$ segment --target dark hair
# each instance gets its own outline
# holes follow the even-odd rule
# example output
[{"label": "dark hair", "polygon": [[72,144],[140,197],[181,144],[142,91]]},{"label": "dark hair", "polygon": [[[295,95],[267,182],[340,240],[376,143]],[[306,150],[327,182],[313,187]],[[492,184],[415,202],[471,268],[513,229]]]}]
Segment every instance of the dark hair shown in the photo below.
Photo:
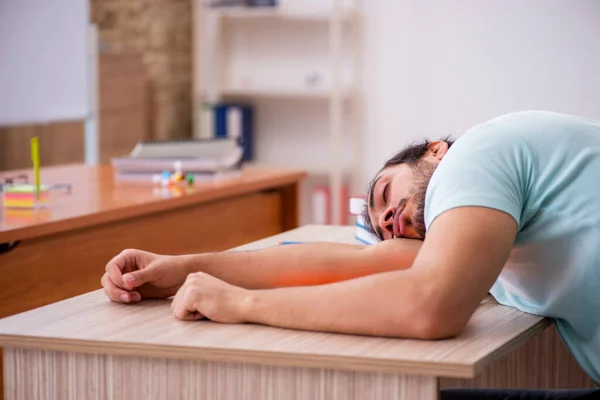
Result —
[{"label": "dark hair", "polygon": [[[400,151],[385,162],[384,166],[379,170],[374,179],[370,181],[367,187],[367,200],[362,211],[362,216],[365,224],[365,228],[370,232],[378,236],[373,226],[368,213],[369,207],[373,205],[369,203],[372,197],[370,195],[376,181],[376,177],[384,170],[390,167],[401,164],[407,164],[412,167],[418,163],[426,153],[429,148],[429,146],[432,142],[426,139],[418,143],[413,142],[406,146]],[[446,142],[450,148],[455,142],[448,137],[440,140]]]}]

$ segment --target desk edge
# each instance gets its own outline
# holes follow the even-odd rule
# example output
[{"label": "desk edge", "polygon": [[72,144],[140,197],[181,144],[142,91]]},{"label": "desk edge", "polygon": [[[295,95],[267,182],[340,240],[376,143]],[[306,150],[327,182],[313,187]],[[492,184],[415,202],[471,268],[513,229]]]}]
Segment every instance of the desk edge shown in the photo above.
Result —
[{"label": "desk edge", "polygon": [[236,196],[254,192],[284,187],[290,185],[297,184],[306,177],[306,173],[298,171],[286,171],[285,175],[271,179],[267,183],[259,181],[246,185],[241,190],[239,186],[232,186],[223,192],[211,193],[198,200],[198,193],[166,200],[158,198],[154,201],[140,205],[133,205],[111,210],[73,217],[66,219],[0,231],[0,243],[10,243],[64,232],[113,222],[118,220],[138,217],[164,211],[206,203],[228,196]]},{"label": "desk edge", "polygon": [[33,349],[90,354],[103,354],[107,355],[188,360],[196,360],[218,362],[228,362],[274,366],[306,368],[319,368],[366,372],[387,373],[469,379],[475,377],[475,370],[473,366],[461,364],[438,363],[431,361],[400,361],[385,359],[375,359],[360,357],[302,354],[283,352],[270,352],[247,350],[234,350],[218,348],[193,348],[180,346],[111,342],[49,338],[39,338],[0,334],[0,346],[7,348]]}]

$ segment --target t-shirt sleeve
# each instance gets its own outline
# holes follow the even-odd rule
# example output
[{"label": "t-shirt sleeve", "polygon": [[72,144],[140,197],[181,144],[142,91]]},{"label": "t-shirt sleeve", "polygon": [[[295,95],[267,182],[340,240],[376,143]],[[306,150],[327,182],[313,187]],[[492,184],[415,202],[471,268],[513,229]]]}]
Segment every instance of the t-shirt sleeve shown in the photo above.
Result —
[{"label": "t-shirt sleeve", "polygon": [[491,123],[472,128],[461,137],[451,147],[436,169],[428,186],[425,203],[425,222],[428,230],[436,217],[453,208],[468,206],[480,206],[502,211],[513,217],[520,230],[524,222],[523,218],[526,201],[534,171],[534,160],[528,145],[519,134]]}]

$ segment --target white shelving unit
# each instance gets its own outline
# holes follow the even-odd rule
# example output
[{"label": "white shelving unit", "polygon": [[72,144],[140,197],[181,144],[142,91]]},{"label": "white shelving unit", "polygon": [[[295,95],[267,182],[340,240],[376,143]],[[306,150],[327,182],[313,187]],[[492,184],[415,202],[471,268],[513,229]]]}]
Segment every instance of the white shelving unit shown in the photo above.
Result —
[{"label": "white shelving unit", "polygon": [[[274,165],[285,167],[302,168],[311,175],[326,176],[330,190],[330,213],[333,224],[340,224],[342,202],[348,200],[340,198],[343,185],[347,185],[350,193],[360,193],[361,175],[362,114],[361,99],[362,75],[361,20],[362,0],[331,0],[331,10],[323,10],[321,1],[317,1],[318,7],[305,6],[309,3],[303,0],[283,0],[278,7],[242,8],[237,7],[219,8],[207,8],[202,0],[195,0],[194,5],[194,131],[196,136],[207,136],[202,130],[201,112],[204,104],[241,99],[251,101],[324,101],[328,111],[328,125],[322,128],[329,134],[314,142],[314,146],[326,146],[328,162],[309,160],[305,162],[279,162]],[[313,35],[313,31],[326,32],[327,37],[314,41],[321,52],[325,49],[327,62],[317,75],[318,85],[308,85],[300,78],[310,73],[302,56],[308,54],[301,37],[290,36],[290,46],[300,49],[298,58],[294,58],[294,51],[286,48],[282,55],[269,55],[270,59],[260,61],[260,56],[253,55],[246,57],[249,63],[247,76],[239,73],[240,63],[232,61],[231,46],[233,41],[239,53],[244,51],[244,37],[235,39],[236,25],[255,23],[252,33],[273,32],[284,24],[286,30],[298,30]],[[272,37],[265,33],[253,43],[253,48],[258,49]],[[349,161],[344,158],[344,150],[349,137],[351,142],[352,154]],[[295,152],[294,148],[282,147],[281,152]],[[286,7],[281,3],[292,4],[298,7]],[[263,164],[264,160],[257,159],[254,164]],[[232,70],[232,64],[237,68],[238,72]],[[287,132],[280,132],[279,136],[285,136]],[[270,75],[277,75],[271,82]],[[315,28],[306,29],[306,24]],[[273,70],[264,70],[265,65]],[[259,124],[255,129],[262,129]]]},{"label": "white shelving unit", "polygon": [[[250,18],[277,18],[287,20],[312,21],[325,22],[330,21],[331,15],[327,13],[319,12],[301,11],[297,12],[282,10],[278,7],[258,7],[254,8],[246,7],[226,7],[218,8],[208,9],[208,13],[221,17],[245,19]],[[352,22],[356,15],[358,10],[348,11],[341,10],[341,16],[342,20]]]},{"label": "white shelving unit", "polygon": [[[267,89],[263,88],[229,88],[225,87],[220,92],[220,97],[242,97],[249,98],[253,97],[262,98],[285,98],[308,99],[329,99],[331,95],[330,91],[326,89],[296,89],[292,88],[288,89],[284,88],[271,88]],[[341,94],[342,98],[348,98],[352,96],[352,92],[346,91]]]}]

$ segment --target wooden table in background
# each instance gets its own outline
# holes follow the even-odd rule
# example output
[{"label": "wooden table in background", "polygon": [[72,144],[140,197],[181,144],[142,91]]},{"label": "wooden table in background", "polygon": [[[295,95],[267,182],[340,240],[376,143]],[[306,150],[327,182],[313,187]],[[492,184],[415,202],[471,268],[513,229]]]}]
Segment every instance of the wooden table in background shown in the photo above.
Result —
[{"label": "wooden table in background", "polygon": [[[298,227],[298,184],[305,176],[304,172],[253,168],[245,169],[240,177],[212,183],[199,183],[182,193],[174,190],[162,190],[151,185],[119,183],[114,181],[111,166],[88,167],[81,165],[42,168],[41,179],[43,184],[70,183],[73,188],[71,194],[54,194],[47,210],[35,212],[17,212],[0,208],[0,246],[16,242],[15,248],[0,255],[0,318],[101,288],[100,279],[107,261],[125,248],[140,248],[158,253],[173,254],[223,250]],[[0,182],[6,177],[17,175],[23,171],[0,172]],[[2,375],[0,366],[0,384]]]},{"label": "wooden table in background", "polygon": [[[169,300],[145,301],[134,306],[110,302],[102,291],[95,291],[0,321],[0,345],[4,346],[6,399],[59,399],[63,398],[100,399],[293,399],[319,400],[332,399],[414,399],[419,400],[438,399],[439,389],[458,387],[552,388],[594,387],[571,358],[546,319],[500,305],[489,297],[484,300],[460,336],[450,340],[424,341],[334,334],[282,329],[256,325],[227,325],[204,321],[184,322],[173,318]],[[310,226],[297,229],[240,247],[234,250],[250,250],[274,245],[283,240],[359,243],[353,238],[353,227]]]}]

